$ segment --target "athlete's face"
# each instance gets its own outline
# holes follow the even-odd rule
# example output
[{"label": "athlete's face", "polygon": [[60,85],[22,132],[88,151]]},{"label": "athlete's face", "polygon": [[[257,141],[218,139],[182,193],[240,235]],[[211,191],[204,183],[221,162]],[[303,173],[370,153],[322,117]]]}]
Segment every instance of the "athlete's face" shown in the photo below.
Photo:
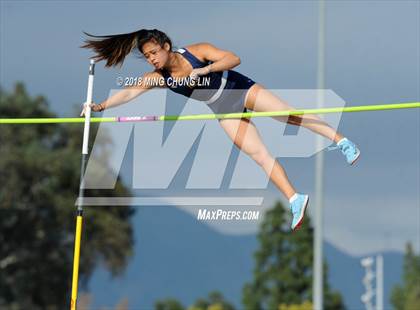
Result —
[{"label": "athlete's face", "polygon": [[149,41],[144,44],[142,48],[142,52],[149,64],[150,63],[156,69],[161,69],[166,63],[168,59],[169,53],[169,44],[165,43],[163,47],[162,47],[154,41]]}]

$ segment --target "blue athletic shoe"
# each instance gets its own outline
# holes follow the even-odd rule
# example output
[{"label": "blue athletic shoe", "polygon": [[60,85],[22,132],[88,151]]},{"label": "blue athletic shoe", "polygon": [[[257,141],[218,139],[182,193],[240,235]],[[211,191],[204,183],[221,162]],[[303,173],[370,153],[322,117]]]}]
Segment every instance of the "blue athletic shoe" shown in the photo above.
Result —
[{"label": "blue athletic shoe", "polygon": [[297,194],[297,196],[289,206],[291,210],[293,217],[291,227],[292,231],[297,229],[301,226],[308,203],[309,199],[308,195],[301,194]]},{"label": "blue athletic shoe", "polygon": [[343,138],[338,142],[336,146],[330,147],[329,146],[328,150],[340,149],[341,151],[345,156],[348,163],[348,164],[352,165],[356,162],[360,155],[360,151],[355,144],[346,138]]}]

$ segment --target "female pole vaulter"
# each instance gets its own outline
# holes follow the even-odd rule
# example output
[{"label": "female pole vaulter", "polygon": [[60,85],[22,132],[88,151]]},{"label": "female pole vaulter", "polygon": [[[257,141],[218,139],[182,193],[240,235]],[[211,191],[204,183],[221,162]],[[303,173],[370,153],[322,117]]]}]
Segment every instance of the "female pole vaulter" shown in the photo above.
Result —
[{"label": "female pole vaulter", "polygon": [[[152,81],[133,86],[127,87],[99,104],[90,104],[92,111],[99,112],[127,102],[154,87],[166,87],[179,94],[205,102],[214,113],[226,113],[245,112],[249,109],[257,112],[280,111],[289,111],[294,109],[262,86],[251,79],[231,69],[239,65],[242,60],[232,52],[219,49],[209,43],[190,44],[173,52],[171,39],[163,32],[156,29],[150,30],[142,29],[131,33],[113,35],[97,36],[84,33],[89,37],[81,47],[93,49],[96,54],[93,58],[97,61],[106,60],[106,67],[122,65],[126,56],[136,48],[145,58],[154,70],[143,75],[142,81]],[[271,155],[261,140],[257,129],[251,120],[247,118],[240,119],[219,119],[220,124],[229,137],[239,149],[252,158],[257,164],[261,166],[270,179],[289,201],[293,217],[291,225],[292,230],[297,229],[302,223],[309,199],[308,195],[298,193],[292,185],[285,171],[278,161]],[[360,152],[356,145],[332,128],[318,117],[312,114],[302,115],[273,117],[277,120],[298,126],[302,126],[335,142],[346,158],[347,162],[351,165],[359,158]],[[173,82],[181,79],[189,79],[187,84]],[[195,83],[206,78],[210,83]],[[163,83],[153,83],[153,81],[163,81]],[[81,116],[85,115],[83,109]]]}]

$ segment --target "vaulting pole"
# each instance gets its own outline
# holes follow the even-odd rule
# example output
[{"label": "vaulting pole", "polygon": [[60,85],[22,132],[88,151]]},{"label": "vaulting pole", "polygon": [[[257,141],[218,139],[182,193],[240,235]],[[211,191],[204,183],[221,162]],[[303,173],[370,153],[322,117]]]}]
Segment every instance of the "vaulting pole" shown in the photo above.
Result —
[{"label": "vaulting pole", "polygon": [[79,196],[76,215],[76,227],[74,249],[72,284],[71,301],[70,310],[76,310],[77,306],[78,283],[80,256],[80,249],[82,228],[83,212],[84,184],[84,175],[88,154],[88,147],[90,124],[91,109],[89,105],[92,101],[94,74],[94,68],[95,64],[92,59],[90,62],[87,94],[83,134],[82,157],[80,179]]}]

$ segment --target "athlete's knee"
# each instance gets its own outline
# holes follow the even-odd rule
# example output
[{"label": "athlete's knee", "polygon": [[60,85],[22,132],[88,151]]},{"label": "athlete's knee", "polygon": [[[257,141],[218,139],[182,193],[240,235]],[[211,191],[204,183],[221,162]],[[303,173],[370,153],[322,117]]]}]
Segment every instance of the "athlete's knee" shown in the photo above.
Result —
[{"label": "athlete's knee", "polygon": [[268,163],[272,161],[273,159],[272,157],[267,150],[261,150],[254,152],[251,154],[250,155],[251,157],[258,165],[263,166]]}]

